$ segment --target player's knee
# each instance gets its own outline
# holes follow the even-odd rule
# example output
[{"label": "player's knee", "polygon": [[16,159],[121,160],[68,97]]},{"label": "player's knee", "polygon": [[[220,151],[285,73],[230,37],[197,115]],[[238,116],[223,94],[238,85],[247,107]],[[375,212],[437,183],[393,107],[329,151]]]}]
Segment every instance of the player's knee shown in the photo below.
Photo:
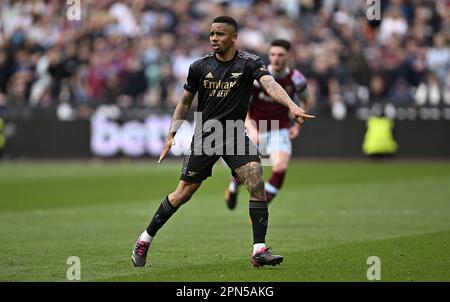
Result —
[{"label": "player's knee", "polygon": [[260,178],[256,178],[255,180],[248,184],[248,187],[250,195],[259,194],[260,192],[264,192],[264,181],[262,177],[258,177]]},{"label": "player's knee", "polygon": [[174,192],[170,194],[169,195],[169,200],[170,202],[173,206],[178,208],[179,207],[184,203],[185,203],[183,194],[181,194],[178,192]]},{"label": "player's knee", "polygon": [[193,192],[191,192],[187,190],[182,190],[184,191],[176,191],[170,194],[169,195],[169,199],[172,205],[176,207],[178,207],[182,205],[191,199]]},{"label": "player's knee", "polygon": [[173,192],[168,195],[169,202],[174,206],[177,206],[178,202],[178,194],[177,196],[176,192]]},{"label": "player's knee", "polygon": [[286,162],[276,162],[272,167],[272,171],[276,173],[281,173],[286,171],[288,167],[288,163]]}]

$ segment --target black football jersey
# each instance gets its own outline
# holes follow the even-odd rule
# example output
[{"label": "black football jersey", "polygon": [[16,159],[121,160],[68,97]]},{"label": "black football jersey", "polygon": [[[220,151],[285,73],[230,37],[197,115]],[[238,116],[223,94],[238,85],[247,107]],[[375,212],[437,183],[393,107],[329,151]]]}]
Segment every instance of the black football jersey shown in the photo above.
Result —
[{"label": "black football jersey", "polygon": [[260,57],[245,51],[237,50],[233,59],[229,61],[225,62],[218,60],[213,52],[191,64],[184,89],[192,93],[198,92],[198,102],[197,111],[202,113],[202,123],[212,119],[219,120],[223,125],[226,120],[245,120],[249,105],[249,100],[251,95],[254,80],[259,80],[262,76],[270,74]]}]

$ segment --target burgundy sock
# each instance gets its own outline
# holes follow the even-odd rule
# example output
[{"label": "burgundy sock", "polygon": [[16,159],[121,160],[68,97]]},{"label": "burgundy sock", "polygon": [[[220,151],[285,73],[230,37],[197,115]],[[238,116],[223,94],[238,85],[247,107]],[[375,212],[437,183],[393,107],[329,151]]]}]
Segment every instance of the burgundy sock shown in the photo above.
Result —
[{"label": "burgundy sock", "polygon": [[[273,186],[279,190],[282,186],[285,177],[286,171],[282,171],[278,172],[273,172],[268,182]],[[265,191],[267,201],[270,202],[275,197],[276,193],[271,193],[267,191]]]}]

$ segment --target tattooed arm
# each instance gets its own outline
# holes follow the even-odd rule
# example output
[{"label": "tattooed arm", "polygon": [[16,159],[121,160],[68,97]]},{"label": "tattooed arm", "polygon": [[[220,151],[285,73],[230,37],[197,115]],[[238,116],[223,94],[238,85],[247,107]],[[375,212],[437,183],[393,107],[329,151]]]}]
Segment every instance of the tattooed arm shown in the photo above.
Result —
[{"label": "tattooed arm", "polygon": [[185,119],[190,110],[195,94],[184,90],[183,96],[182,97],[180,101],[177,105],[173,114],[170,129],[168,135],[174,137],[176,133]]},{"label": "tattooed arm", "polygon": [[[298,93],[296,93],[296,101],[298,100],[298,102],[296,102],[300,107],[307,112],[309,111],[312,106],[311,97],[308,87],[306,87],[302,92]],[[289,138],[292,140],[298,137],[302,126],[300,123],[296,123],[290,127],[289,130]]]},{"label": "tattooed arm", "polygon": [[166,156],[170,149],[175,143],[174,138],[178,130],[181,126],[186,117],[190,110],[195,94],[184,90],[182,98],[177,105],[173,114],[170,129],[167,135],[165,145],[163,149],[159,158],[158,163],[161,163]]},{"label": "tattooed arm", "polygon": [[305,90],[300,93],[296,93],[296,95],[300,102],[301,107],[306,111],[308,112],[311,109],[312,105],[311,95],[308,87],[306,87]]},{"label": "tattooed arm", "polygon": [[282,87],[282,86],[277,83],[271,75],[263,75],[259,81],[266,91],[275,101],[288,108],[289,108],[291,114],[293,118],[297,123],[301,124],[307,119],[316,117],[311,115],[306,114],[304,110],[294,103],[287,93]]}]

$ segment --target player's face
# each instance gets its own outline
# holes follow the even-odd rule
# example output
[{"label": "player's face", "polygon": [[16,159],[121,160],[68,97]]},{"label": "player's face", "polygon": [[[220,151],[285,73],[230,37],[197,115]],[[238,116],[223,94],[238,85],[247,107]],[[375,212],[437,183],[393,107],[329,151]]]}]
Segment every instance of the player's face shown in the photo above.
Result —
[{"label": "player's face", "polygon": [[210,36],[210,42],[213,49],[215,53],[222,54],[226,53],[230,48],[234,46],[237,38],[237,34],[232,26],[228,24],[224,23],[214,23],[211,25]]},{"label": "player's face", "polygon": [[279,72],[283,71],[286,68],[288,60],[288,53],[286,49],[282,47],[278,46],[271,46],[269,50],[269,60],[272,67],[274,71]]}]

